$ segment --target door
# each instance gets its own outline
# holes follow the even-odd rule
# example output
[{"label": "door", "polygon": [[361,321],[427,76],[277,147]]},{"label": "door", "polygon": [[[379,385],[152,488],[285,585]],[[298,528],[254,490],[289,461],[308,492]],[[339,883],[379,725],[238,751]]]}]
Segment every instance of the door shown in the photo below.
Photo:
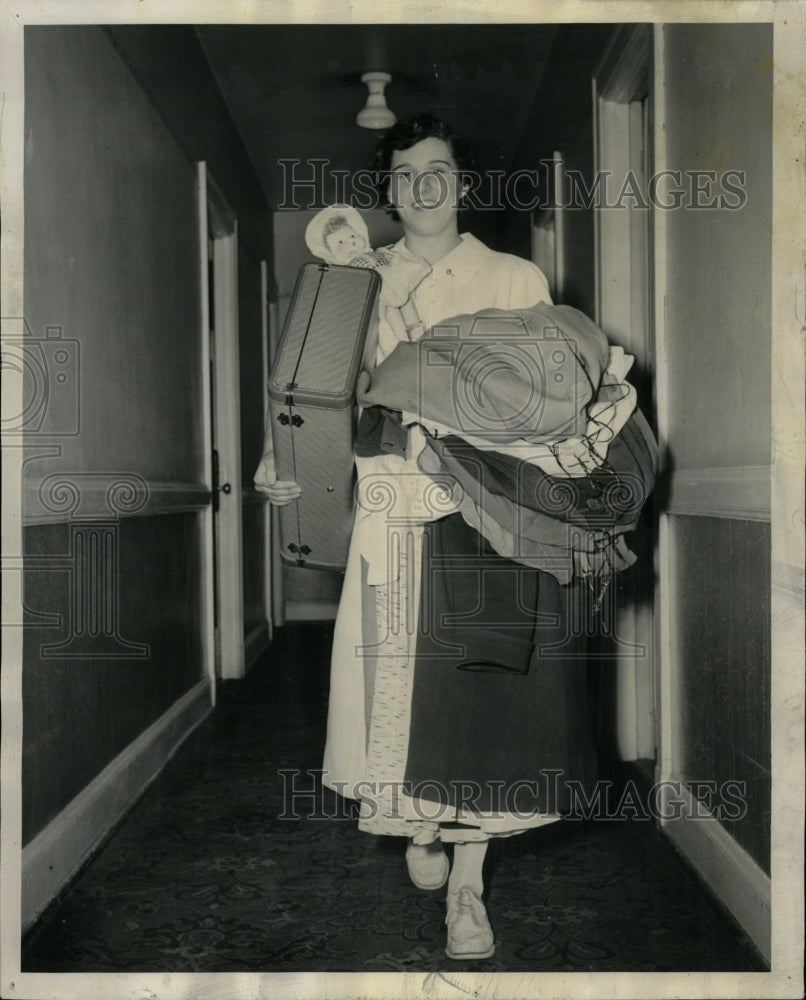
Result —
[{"label": "door", "polygon": [[205,528],[207,544],[205,556],[207,587],[209,670],[211,676],[226,679],[243,677],[245,666],[243,624],[242,531],[238,319],[237,292],[237,232],[235,216],[203,164],[199,163],[199,198],[200,232],[205,250],[202,263],[203,319],[207,329],[205,366],[207,371],[207,387],[205,403],[205,470],[213,501]]}]

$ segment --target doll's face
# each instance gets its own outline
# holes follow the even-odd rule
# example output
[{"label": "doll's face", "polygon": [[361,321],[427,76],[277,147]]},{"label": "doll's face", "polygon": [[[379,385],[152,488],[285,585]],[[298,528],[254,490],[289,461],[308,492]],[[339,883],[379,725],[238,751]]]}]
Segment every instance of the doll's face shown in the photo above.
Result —
[{"label": "doll's face", "polygon": [[330,253],[338,263],[346,263],[358,254],[368,250],[367,241],[346,223],[329,233],[324,242]]}]

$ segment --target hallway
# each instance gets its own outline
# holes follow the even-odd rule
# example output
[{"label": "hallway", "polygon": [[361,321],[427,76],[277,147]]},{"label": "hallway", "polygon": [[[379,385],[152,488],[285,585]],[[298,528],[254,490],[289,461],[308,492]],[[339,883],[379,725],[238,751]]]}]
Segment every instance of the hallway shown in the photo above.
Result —
[{"label": "hallway", "polygon": [[[359,833],[346,805],[325,791],[315,807],[335,818],[311,818],[315,800],[303,799],[300,820],[283,820],[283,768],[303,771],[296,787],[311,788],[307,771],[320,767],[326,714],[330,625],[287,625],[245,679],[221,684],[217,709],[193,733],[102,848],[28,935],[23,948],[22,969],[29,972],[430,971],[461,968],[444,956],[444,892],[422,893],[408,883],[400,842]],[[498,943],[490,960],[467,963],[469,971],[759,971],[764,968],[651,822],[564,823],[493,844],[487,863],[487,902]]]}]

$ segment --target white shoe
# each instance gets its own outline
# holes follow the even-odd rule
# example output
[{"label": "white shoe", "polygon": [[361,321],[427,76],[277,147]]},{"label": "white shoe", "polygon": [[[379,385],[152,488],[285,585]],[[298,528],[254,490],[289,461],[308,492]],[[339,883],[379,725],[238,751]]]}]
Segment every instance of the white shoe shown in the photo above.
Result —
[{"label": "white shoe", "polygon": [[447,895],[447,937],[446,954],[453,959],[481,959],[493,956],[495,949],[494,936],[483,904],[479,895],[471,887],[465,886],[456,893],[449,891]]},{"label": "white shoe", "polygon": [[447,882],[449,871],[449,862],[446,854],[442,848],[438,851],[429,850],[425,847],[409,843],[406,852],[406,859],[409,875],[414,885],[422,890],[435,890],[440,888]]}]

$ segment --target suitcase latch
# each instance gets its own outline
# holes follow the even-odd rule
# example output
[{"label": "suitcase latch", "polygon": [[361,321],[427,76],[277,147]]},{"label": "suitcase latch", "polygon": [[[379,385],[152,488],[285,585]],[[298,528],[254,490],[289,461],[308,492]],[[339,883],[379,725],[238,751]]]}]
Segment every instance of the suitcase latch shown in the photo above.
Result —
[{"label": "suitcase latch", "polygon": [[292,553],[297,554],[297,564],[300,566],[305,566],[305,556],[311,552],[310,546],[304,545],[299,546],[293,542],[288,544],[288,548]]},{"label": "suitcase latch", "polygon": [[298,413],[290,417],[286,412],[281,412],[277,417],[278,422],[285,426],[290,423],[293,426],[297,427],[301,426],[304,422],[303,418]]}]

